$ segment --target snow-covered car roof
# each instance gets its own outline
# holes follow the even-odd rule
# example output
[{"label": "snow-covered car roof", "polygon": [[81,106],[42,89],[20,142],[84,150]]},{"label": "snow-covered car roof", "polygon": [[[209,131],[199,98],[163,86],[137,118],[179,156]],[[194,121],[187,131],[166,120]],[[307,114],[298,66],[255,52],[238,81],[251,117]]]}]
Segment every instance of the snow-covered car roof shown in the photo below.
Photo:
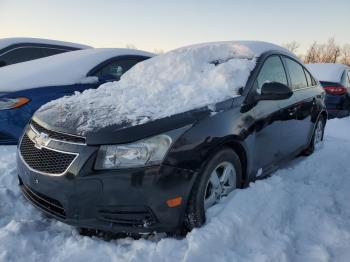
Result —
[{"label": "snow-covered car roof", "polygon": [[0,39],[0,49],[2,49],[12,45],[19,44],[46,44],[53,45],[64,46],[81,49],[85,49],[92,48],[91,46],[74,43],[48,39],[32,38],[23,38],[17,37],[19,38],[6,38]]},{"label": "snow-covered car roof", "polygon": [[256,58],[265,52],[272,50],[288,51],[276,45],[263,42],[243,41],[239,42],[219,42],[194,45],[177,49],[138,64],[122,76],[119,82],[106,83],[95,90],[87,90],[82,93],[56,100],[41,107],[35,116],[59,128],[63,126],[75,127],[76,132],[80,134],[110,125],[122,123],[128,123],[135,125],[162,118],[219,102],[239,95],[239,89],[245,86],[251,72],[255,68]]},{"label": "snow-covered car roof", "polygon": [[69,52],[21,63],[10,65],[0,69],[0,92],[10,92],[28,89],[48,86],[69,85],[94,80],[94,79],[86,77],[87,73],[93,68],[99,64],[110,58],[125,55],[130,55],[153,56],[153,54],[139,50],[115,48],[91,48],[93,49],[88,49]]},{"label": "snow-covered car roof", "polygon": [[328,82],[341,82],[341,78],[343,73],[345,69],[350,69],[349,67],[343,64],[325,63],[318,63],[314,64],[306,64],[307,67],[311,72],[319,81]]}]

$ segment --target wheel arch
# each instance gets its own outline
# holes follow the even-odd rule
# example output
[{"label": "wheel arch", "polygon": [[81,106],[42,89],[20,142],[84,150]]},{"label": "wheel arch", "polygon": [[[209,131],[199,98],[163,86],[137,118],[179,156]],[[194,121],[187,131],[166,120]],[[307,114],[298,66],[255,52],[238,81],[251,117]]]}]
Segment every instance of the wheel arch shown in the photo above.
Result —
[{"label": "wheel arch", "polygon": [[242,168],[242,179],[241,183],[240,188],[243,188],[246,184],[248,178],[249,180],[248,171],[248,158],[246,149],[242,142],[236,139],[230,139],[232,140],[225,141],[216,146],[213,150],[211,150],[203,164],[201,169],[203,169],[211,158],[218,152],[223,149],[226,148],[232,149],[238,156],[239,157]]},{"label": "wheel arch", "polygon": [[325,122],[326,125],[326,123],[328,118],[328,114],[324,109],[320,114],[319,118],[320,117],[323,117]]},{"label": "wheel arch", "polygon": [[317,121],[322,117],[324,121],[324,128],[328,119],[328,114],[326,110],[323,110],[318,113],[320,114],[317,114],[314,121],[313,122],[314,124],[311,130],[311,133],[309,137],[307,146],[306,149],[309,146],[312,141],[312,138],[315,131]]},{"label": "wheel arch", "polygon": [[240,186],[242,187],[247,183],[245,183],[248,178],[247,169],[248,164],[247,159],[247,155],[244,146],[242,145],[238,142],[233,140],[226,143],[223,146],[231,148],[232,150],[236,152],[240,160],[242,168],[242,182]]}]

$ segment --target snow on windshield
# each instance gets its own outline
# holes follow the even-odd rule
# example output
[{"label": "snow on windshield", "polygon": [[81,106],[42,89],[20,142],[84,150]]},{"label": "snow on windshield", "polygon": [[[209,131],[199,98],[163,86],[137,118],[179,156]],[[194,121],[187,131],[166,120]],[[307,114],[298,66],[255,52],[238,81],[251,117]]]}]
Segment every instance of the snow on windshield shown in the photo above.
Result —
[{"label": "snow on windshield", "polygon": [[[178,49],[138,64],[126,73],[119,82],[106,83],[95,90],[87,90],[82,93],[78,93],[70,97],[65,97],[44,105],[37,113],[38,118],[53,125],[74,127],[78,134],[83,134],[88,131],[115,124],[127,122],[134,125],[184,112],[218,102],[238,95],[239,88],[244,87],[249,76],[256,63],[255,54],[243,44],[231,42],[204,44]],[[57,118],[52,119],[53,115]]]}]

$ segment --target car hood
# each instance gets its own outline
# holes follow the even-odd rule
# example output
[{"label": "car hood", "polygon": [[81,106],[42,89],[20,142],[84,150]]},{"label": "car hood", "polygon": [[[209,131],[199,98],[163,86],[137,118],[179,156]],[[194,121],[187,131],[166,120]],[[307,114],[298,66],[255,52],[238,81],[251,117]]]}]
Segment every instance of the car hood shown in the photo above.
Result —
[{"label": "car hood", "polygon": [[[189,127],[196,122],[214,115],[219,112],[225,111],[232,107],[234,101],[241,100],[237,97],[218,103],[197,109],[163,118],[134,125],[130,123],[120,123],[100,128],[100,127],[94,129],[87,132],[83,135],[86,139],[86,143],[90,145],[114,144],[127,143],[176,129],[184,127]],[[68,134],[77,135],[82,135],[79,131],[79,120],[67,118],[65,123],[58,125],[54,117],[43,114],[35,114],[32,120],[47,129]]]}]

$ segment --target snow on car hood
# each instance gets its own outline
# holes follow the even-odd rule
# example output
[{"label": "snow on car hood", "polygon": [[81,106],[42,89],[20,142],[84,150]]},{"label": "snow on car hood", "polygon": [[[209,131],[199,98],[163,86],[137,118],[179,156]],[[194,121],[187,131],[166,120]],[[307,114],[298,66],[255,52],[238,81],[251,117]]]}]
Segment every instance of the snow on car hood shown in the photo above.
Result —
[{"label": "snow on car hood", "polygon": [[70,130],[74,129],[77,134],[83,135],[87,132],[94,131],[107,126],[126,122],[135,125],[170,116],[219,102],[239,95],[239,88],[244,87],[256,63],[256,57],[266,50],[280,48],[274,45],[260,42],[221,42],[196,45],[178,49],[140,63],[123,75],[120,81],[105,84],[94,90],[87,90],[69,97],[65,97],[51,102],[41,107],[34,116],[52,126],[61,129],[64,125]]},{"label": "snow on car hood", "polygon": [[0,68],[0,92],[12,92],[35,88],[50,86],[70,85],[80,83],[97,83],[97,77],[87,77],[87,73],[97,65],[111,58],[124,55],[134,55],[153,56],[153,54],[146,52],[136,50],[119,48],[93,48],[89,49],[68,52],[43,58],[21,63],[15,64]]}]

